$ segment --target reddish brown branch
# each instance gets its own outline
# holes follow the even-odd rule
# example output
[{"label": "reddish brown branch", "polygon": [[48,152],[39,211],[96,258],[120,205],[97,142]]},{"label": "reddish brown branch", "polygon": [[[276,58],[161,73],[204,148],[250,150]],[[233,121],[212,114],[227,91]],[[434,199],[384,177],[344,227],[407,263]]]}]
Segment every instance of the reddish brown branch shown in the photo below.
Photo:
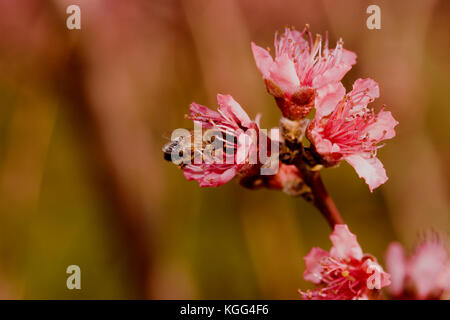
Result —
[{"label": "reddish brown branch", "polygon": [[322,180],[319,171],[312,171],[306,166],[304,162],[300,160],[296,164],[297,168],[300,170],[307,185],[311,188],[312,198],[312,202],[316,208],[320,211],[330,225],[333,230],[335,224],[344,224],[343,220],[332,198],[328,193]]}]

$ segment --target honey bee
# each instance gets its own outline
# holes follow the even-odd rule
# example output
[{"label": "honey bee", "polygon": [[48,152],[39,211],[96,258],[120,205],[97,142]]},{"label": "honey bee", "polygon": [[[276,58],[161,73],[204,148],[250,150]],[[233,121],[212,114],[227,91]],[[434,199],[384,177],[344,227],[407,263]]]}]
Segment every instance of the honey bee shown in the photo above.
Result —
[{"label": "honey bee", "polygon": [[165,144],[162,149],[165,160],[170,161],[182,168],[183,168],[188,164],[201,159],[201,161],[212,161],[223,158],[224,153],[234,155],[235,151],[235,146],[237,143],[237,138],[234,136],[225,136],[225,140],[223,137],[223,133],[219,130],[214,130],[210,131],[207,137],[201,137],[197,139],[200,143],[195,143],[196,139],[194,137],[194,143],[190,142],[193,135],[193,130],[191,130],[191,135],[182,135]]},{"label": "honey bee", "polygon": [[167,143],[163,146],[162,150],[164,154],[164,159],[172,162],[182,168],[188,163],[192,161],[194,157],[194,146],[191,142],[189,137],[184,136],[180,136],[175,139]]}]

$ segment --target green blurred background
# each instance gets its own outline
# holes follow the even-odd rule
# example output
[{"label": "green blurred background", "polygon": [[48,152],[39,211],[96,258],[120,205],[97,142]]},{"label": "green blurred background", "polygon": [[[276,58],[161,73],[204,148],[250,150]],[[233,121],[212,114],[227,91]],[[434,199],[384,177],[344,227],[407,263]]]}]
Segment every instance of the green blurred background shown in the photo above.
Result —
[{"label": "green blurred background", "polygon": [[[130,1],[108,0],[0,0],[0,298],[38,299],[195,298],[235,298],[298,299],[297,289],[312,287],[302,279],[303,257],[313,246],[330,247],[328,225],[314,208],[301,200],[273,191],[248,191],[232,182],[220,188],[200,189],[196,182],[188,182],[175,166],[163,160],[161,148],[175,128],[192,126],[183,116],[192,100],[215,108],[215,93],[230,93],[253,117],[259,112],[263,113],[262,128],[277,126],[280,114],[273,100],[267,93],[251,54],[250,41],[272,47],[274,32],[292,24],[300,29],[308,22],[313,33],[323,33],[328,29],[331,45],[342,35],[347,49],[358,52],[358,63],[343,80],[348,89],[358,77],[372,77],[380,83],[382,97],[373,104],[378,108],[385,102],[399,122],[397,136],[378,152],[389,176],[389,181],[372,194],[348,164],[322,172],[324,180],[351,230],[356,234],[365,252],[370,252],[382,261],[387,244],[396,239],[411,248],[419,235],[431,229],[446,234],[450,231],[449,211],[450,151],[450,79],[450,1],[424,0],[381,1],[342,0],[310,1],[190,0]],[[66,267],[72,264],[80,265],[82,290],[66,289]],[[81,30],[67,30],[66,9],[71,3],[81,6]],[[366,9],[372,3],[381,7],[381,30],[368,30]]]}]

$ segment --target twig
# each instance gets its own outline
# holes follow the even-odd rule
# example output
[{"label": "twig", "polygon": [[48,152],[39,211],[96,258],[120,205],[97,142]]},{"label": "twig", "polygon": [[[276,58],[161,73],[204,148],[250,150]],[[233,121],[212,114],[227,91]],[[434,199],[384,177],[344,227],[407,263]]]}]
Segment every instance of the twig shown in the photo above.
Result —
[{"label": "twig", "polygon": [[332,198],[328,193],[322,180],[319,171],[314,171],[310,170],[304,162],[300,159],[294,163],[302,174],[305,181],[307,185],[311,188],[312,198],[312,202],[316,208],[320,211],[327,221],[333,230],[335,224],[344,224],[343,220]]}]

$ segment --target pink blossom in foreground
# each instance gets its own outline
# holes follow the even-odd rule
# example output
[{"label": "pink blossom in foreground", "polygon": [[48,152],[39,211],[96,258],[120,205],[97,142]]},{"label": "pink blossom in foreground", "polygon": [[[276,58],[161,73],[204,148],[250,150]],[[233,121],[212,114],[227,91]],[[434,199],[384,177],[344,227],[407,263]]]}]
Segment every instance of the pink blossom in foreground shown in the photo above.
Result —
[{"label": "pink blossom in foreground", "polygon": [[[300,119],[306,116],[314,105],[314,100],[321,97],[328,86],[340,81],[356,62],[356,54],[343,48],[343,41],[339,40],[335,49],[329,49],[327,37],[323,46],[321,36],[317,34],[315,42],[306,26],[302,32],[286,28],[284,33],[278,38],[276,33],[274,42],[275,52],[275,59],[270,55],[269,51],[252,43],[252,49],[256,64],[263,76],[268,92],[274,96],[284,116],[292,120]],[[309,37],[309,42],[303,38],[306,33]]]},{"label": "pink blossom in foreground", "polygon": [[[257,121],[252,121],[247,114],[237,102],[229,95],[224,95],[218,94],[217,98],[219,106],[216,112],[204,106],[194,103],[191,104],[190,113],[187,118],[200,122],[203,129],[214,129],[221,133],[223,137],[232,137],[231,141],[222,137],[224,145],[228,147],[232,154],[232,160],[230,164],[225,158],[219,159],[210,159],[209,163],[206,159],[202,159],[201,163],[190,163],[185,166],[183,172],[187,180],[194,180],[198,181],[201,187],[213,187],[222,185],[226,183],[241,172],[249,170],[248,160],[251,154],[255,154],[257,147],[252,134],[258,131],[259,127]],[[223,157],[228,157],[225,153]]]},{"label": "pink blossom in foreground", "polygon": [[340,300],[367,299],[378,292],[378,290],[390,284],[389,274],[385,272],[372,256],[363,254],[362,250],[358,243],[355,235],[351,233],[346,225],[335,225],[334,232],[329,236],[333,245],[329,252],[317,247],[312,248],[310,252],[304,257],[306,268],[303,276],[305,280],[310,281],[318,286],[315,290],[299,291],[304,299],[323,300]]},{"label": "pink blossom in foreground", "polygon": [[[377,150],[381,147],[379,143],[384,140],[393,138],[395,134],[394,128],[398,123],[393,117],[390,112],[383,109],[377,114],[366,106],[379,96],[379,88],[377,83],[371,79],[359,79],[354,83],[352,91],[345,95],[345,88],[339,83],[329,90],[327,94],[320,98],[316,106],[316,116],[307,129],[307,136],[310,141],[326,166],[332,166],[337,164],[342,160],[347,161],[356,171],[359,176],[365,180],[371,191],[386,182],[388,178],[382,163],[376,156]],[[339,102],[335,103],[337,97]]]},{"label": "pink blossom in foreground", "polygon": [[407,257],[404,249],[401,244],[395,242],[389,245],[386,255],[386,266],[392,277],[392,284],[389,288],[389,293],[396,299],[439,299],[444,298],[450,294],[450,259],[447,251],[444,245],[440,241],[432,240],[427,240],[418,245],[410,257]]}]

